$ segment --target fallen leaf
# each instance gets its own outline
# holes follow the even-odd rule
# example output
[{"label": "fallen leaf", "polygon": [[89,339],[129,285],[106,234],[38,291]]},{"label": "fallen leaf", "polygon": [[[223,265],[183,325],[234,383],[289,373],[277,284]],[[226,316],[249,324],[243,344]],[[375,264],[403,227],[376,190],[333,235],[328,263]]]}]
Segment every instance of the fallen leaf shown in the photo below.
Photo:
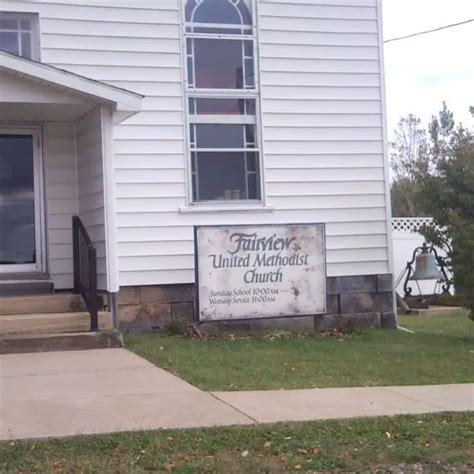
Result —
[{"label": "fallen leaf", "polygon": [[385,433],[388,439],[391,439],[391,434],[388,432]]},{"label": "fallen leaf", "polygon": [[297,448],[297,452],[302,454],[306,454],[309,452],[305,449],[303,449],[299,448],[298,450]]},{"label": "fallen leaf", "polygon": [[266,448],[270,448],[272,444],[270,441],[268,441],[264,443],[264,447]]}]

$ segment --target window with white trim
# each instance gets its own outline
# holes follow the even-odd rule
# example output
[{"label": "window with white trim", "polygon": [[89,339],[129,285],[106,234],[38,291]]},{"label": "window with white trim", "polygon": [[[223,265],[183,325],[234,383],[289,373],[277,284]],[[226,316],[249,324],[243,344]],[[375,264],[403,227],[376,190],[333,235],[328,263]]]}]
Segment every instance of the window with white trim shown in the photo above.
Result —
[{"label": "window with white trim", "polygon": [[39,60],[38,16],[36,14],[4,12],[0,12],[0,50],[29,59]]},{"label": "window with white trim", "polygon": [[256,71],[256,41],[252,0],[185,0],[185,38],[187,75],[186,88],[189,129],[189,151],[192,182],[192,202],[237,201],[261,201],[261,185],[259,131],[258,121],[259,113],[259,86]]}]

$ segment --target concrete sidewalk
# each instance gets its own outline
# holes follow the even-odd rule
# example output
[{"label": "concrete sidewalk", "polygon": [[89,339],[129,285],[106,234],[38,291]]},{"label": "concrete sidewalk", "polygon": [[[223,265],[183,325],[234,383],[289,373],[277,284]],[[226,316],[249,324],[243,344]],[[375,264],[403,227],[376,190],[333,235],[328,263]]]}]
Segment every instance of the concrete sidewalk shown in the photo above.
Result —
[{"label": "concrete sidewalk", "polygon": [[0,439],[26,439],[141,430],[239,425],[285,421],[315,420],[358,417],[474,410],[474,384],[438,386],[324,389],[257,392],[220,392],[209,394],[202,391],[124,349],[24,354],[0,356]]},{"label": "concrete sidewalk", "polygon": [[123,349],[103,349],[97,350],[6,355],[0,356],[0,439],[22,439],[66,436],[152,429],[207,427],[225,425],[251,424],[252,420],[209,394],[205,393],[132,353]]},{"label": "concrete sidewalk", "polygon": [[289,421],[301,421],[322,420],[363,417],[388,416],[408,414],[422,414],[442,412],[461,412],[474,410],[474,384],[386,387],[337,388],[281,391],[233,392],[214,392],[216,397],[242,412],[259,423],[271,423]]}]

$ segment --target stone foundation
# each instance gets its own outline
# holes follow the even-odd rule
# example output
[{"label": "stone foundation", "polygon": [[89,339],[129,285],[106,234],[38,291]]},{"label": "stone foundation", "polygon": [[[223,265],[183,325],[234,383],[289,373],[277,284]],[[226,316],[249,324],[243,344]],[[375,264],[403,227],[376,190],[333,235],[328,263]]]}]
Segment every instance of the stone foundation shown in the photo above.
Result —
[{"label": "stone foundation", "polygon": [[377,275],[328,278],[327,295],[327,315],[315,316],[315,329],[319,331],[331,329],[336,329],[345,331],[359,329],[364,327],[387,328],[396,328],[397,324],[393,301],[393,284],[392,275],[388,274]]},{"label": "stone foundation", "polygon": [[133,287],[124,287],[120,289],[118,301],[120,329],[131,330],[143,330],[162,329],[167,327],[173,322],[181,321],[187,323],[194,323],[194,285],[190,284],[188,285],[168,285]]},{"label": "stone foundation", "polygon": [[[393,310],[392,276],[388,274],[378,275],[343,277],[331,277],[327,279],[327,315],[283,318],[268,320],[240,321],[221,323],[205,323],[199,326],[203,332],[221,332],[225,331],[244,332],[282,329],[286,330],[305,331],[311,330],[324,331],[336,330],[351,331],[366,327],[383,328],[396,328],[396,316]],[[180,324],[187,325],[195,322],[194,307],[194,284],[170,285],[131,287],[120,288],[119,303],[120,330],[157,330]]]}]

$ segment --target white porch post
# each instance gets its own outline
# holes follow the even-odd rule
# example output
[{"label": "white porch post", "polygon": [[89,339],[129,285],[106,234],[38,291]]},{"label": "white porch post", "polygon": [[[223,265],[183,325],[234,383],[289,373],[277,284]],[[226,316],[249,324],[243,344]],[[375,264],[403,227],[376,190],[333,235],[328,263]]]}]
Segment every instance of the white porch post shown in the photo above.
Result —
[{"label": "white porch post", "polygon": [[111,294],[118,293],[119,289],[119,277],[118,260],[116,217],[115,175],[115,171],[113,145],[113,113],[110,107],[102,105],[101,109],[103,165],[104,192],[105,208],[105,232],[107,259],[107,284],[108,290]]}]

